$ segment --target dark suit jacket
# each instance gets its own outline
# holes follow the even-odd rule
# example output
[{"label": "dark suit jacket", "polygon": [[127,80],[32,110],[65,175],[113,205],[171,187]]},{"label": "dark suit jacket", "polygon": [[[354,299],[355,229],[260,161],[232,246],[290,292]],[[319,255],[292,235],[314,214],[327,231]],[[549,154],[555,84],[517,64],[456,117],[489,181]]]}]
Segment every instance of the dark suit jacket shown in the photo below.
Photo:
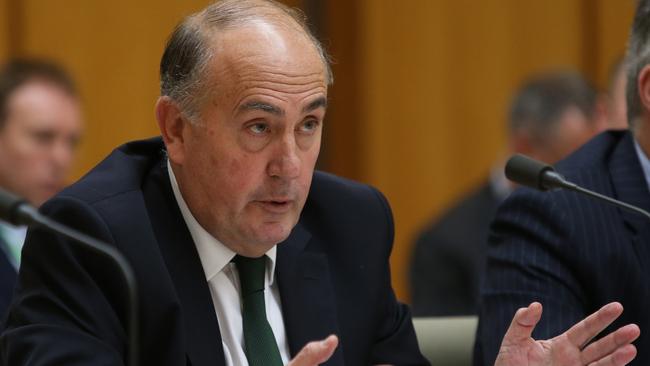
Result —
[{"label": "dark suit jacket", "polygon": [[[0,322],[4,319],[9,306],[17,276],[16,271],[6,254],[1,248],[0,250]],[[7,245],[3,242],[0,242],[0,246]],[[4,241],[3,240],[0,236],[0,241]]]},{"label": "dark suit jacket", "polygon": [[[482,292],[482,301],[474,364],[492,365],[503,335],[517,308],[534,301],[540,301],[544,307],[542,318],[533,335],[537,338],[548,338],[559,334],[606,303],[613,301],[622,302],[625,312],[606,332],[629,323],[637,323],[643,331],[635,343],[639,352],[632,365],[650,365],[650,224],[646,218],[570,191],[536,192],[529,189],[519,189],[499,209],[492,228],[488,252],[486,279]],[[634,146],[631,134],[623,131],[608,131],[596,137],[557,166],[558,171],[572,181],[587,188],[640,207],[650,211],[650,194]]]},{"label": "dark suit jacket", "polygon": [[[427,364],[419,352],[408,309],[396,300],[390,285],[389,262],[393,232],[391,212],[385,199],[375,189],[322,173],[315,173],[309,197],[299,222],[287,240],[278,246],[276,272],[286,330],[292,357],[308,342],[334,333],[340,336],[341,344],[326,365],[364,365],[375,363],[414,365]],[[173,196],[165,165],[163,145],[160,139],[129,143],[118,149],[80,181],[43,206],[44,213],[113,245],[123,253],[133,266],[139,287],[141,365],[179,365],[212,366],[225,364],[218,324],[208,287],[196,249]],[[16,294],[5,331],[0,340],[6,364],[120,365],[125,354],[125,290],[111,263],[59,238],[35,229],[28,234]]]},{"label": "dark suit jacket", "polygon": [[489,228],[497,208],[501,200],[489,183],[487,182],[458,203],[425,229],[417,240],[411,261],[410,272],[410,279],[412,298],[412,308],[414,316],[440,316],[473,315],[478,313],[479,288],[481,277],[483,273]]}]

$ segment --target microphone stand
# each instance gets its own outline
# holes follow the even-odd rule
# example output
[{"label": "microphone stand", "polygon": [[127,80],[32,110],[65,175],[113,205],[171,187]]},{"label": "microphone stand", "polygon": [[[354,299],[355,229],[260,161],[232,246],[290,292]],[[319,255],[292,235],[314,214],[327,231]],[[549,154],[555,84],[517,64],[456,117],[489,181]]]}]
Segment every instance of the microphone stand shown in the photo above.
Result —
[{"label": "microphone stand", "polygon": [[505,173],[508,179],[514,182],[542,191],[557,189],[566,189],[587,195],[613,205],[641,215],[650,219],[650,213],[640,208],[587,189],[580,186],[567,180],[560,174],[556,172],[552,166],[536,160],[521,154],[514,154],[508,161],[505,168]]},{"label": "microphone stand", "polygon": [[113,261],[119,269],[126,285],[128,294],[128,303],[126,316],[128,344],[127,357],[127,365],[132,366],[138,366],[138,361],[139,353],[137,340],[139,336],[138,321],[138,299],[136,279],[132,268],[126,259],[118,250],[111,246],[87,235],[61,224],[42,215],[33,207],[22,201],[17,201],[11,208],[7,210],[8,221],[15,224],[35,226],[44,228],[49,231],[63,236],[90,249],[94,252],[107,257]]}]

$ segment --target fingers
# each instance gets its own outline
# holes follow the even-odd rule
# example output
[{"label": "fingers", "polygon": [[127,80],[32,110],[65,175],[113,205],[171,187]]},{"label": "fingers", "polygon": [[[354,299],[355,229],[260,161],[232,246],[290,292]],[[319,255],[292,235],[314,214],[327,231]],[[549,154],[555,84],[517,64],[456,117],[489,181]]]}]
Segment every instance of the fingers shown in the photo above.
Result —
[{"label": "fingers", "polygon": [[572,327],[565,333],[571,344],[581,349],[594,337],[607,327],[610,324],[622,313],[623,309],[622,304],[615,302],[605,305],[596,312],[592,314]]},{"label": "fingers", "polygon": [[533,302],[526,308],[521,308],[517,310],[509,327],[503,339],[502,344],[504,346],[518,343],[531,337],[531,335],[535,326],[541,318],[542,310],[542,305],[537,302]]},{"label": "fingers", "polygon": [[338,345],[338,339],[335,335],[331,335],[324,340],[311,342],[304,346],[303,348],[287,366],[314,366],[323,363],[329,359]]},{"label": "fingers", "polygon": [[588,364],[590,366],[622,366],[627,364],[632,361],[635,357],[637,353],[636,346],[628,344],[620,348],[613,353],[598,361],[597,362]]},{"label": "fingers", "polygon": [[[588,364],[602,358],[607,359],[605,356],[612,354],[611,356],[616,355],[616,351],[620,349],[626,349],[626,347],[640,335],[640,330],[638,326],[634,324],[630,324],[620,328],[614,332],[591,344],[583,350],[581,355],[583,364]],[[618,365],[621,363],[606,363],[606,365]],[[611,359],[615,361],[613,356]],[[620,355],[615,357],[621,357]]]}]

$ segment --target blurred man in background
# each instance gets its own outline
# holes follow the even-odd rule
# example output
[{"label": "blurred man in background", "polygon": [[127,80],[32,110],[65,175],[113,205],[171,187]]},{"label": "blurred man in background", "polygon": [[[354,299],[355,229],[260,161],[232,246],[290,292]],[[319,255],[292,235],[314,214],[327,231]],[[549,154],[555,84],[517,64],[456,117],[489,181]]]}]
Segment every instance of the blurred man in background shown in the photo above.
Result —
[{"label": "blurred man in background", "polygon": [[[499,163],[493,170],[487,182],[463,199],[425,229],[417,241],[412,259],[410,278],[413,314],[417,316],[444,316],[477,314],[478,309],[479,287],[484,264],[489,226],[498,205],[510,192],[512,187],[503,174],[503,163]],[[604,127],[604,117],[597,105],[597,93],[580,75],[569,72],[557,72],[537,76],[526,83],[517,92],[510,110],[508,146],[509,153],[521,153],[549,163],[553,163],[570,153]]]},{"label": "blurred man in background", "polygon": [[[60,67],[49,62],[37,60],[15,60],[6,64],[0,71],[0,187],[24,198],[38,207],[62,188],[73,161],[74,153],[81,134],[82,120],[79,98],[73,81]],[[10,301],[20,260],[20,252],[25,238],[26,228],[12,226],[0,221],[0,318],[4,316]]]}]

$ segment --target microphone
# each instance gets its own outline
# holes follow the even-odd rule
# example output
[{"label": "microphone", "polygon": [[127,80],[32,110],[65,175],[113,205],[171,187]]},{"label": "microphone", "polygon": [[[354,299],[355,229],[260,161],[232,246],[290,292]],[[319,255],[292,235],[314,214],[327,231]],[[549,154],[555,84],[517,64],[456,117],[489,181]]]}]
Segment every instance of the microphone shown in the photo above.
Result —
[{"label": "microphone", "polygon": [[515,154],[507,161],[505,169],[505,174],[508,179],[516,183],[542,191],[562,189],[566,189],[581,193],[604,201],[608,203],[636,213],[650,219],[650,213],[640,208],[598,193],[579,186],[576,184],[566,180],[563,176],[556,172],[552,166],[536,160],[521,154]]},{"label": "microphone", "polygon": [[115,248],[98,240],[41,215],[36,208],[30,205],[23,199],[7,191],[0,189],[0,219],[15,225],[27,225],[31,227],[40,227],[55,234],[59,234],[99,254],[109,258],[119,269],[123,277],[129,295],[127,301],[127,333],[129,341],[128,365],[137,366],[138,362],[138,349],[137,345],[138,333],[138,302],[136,282],[132,268],[124,256]]}]

